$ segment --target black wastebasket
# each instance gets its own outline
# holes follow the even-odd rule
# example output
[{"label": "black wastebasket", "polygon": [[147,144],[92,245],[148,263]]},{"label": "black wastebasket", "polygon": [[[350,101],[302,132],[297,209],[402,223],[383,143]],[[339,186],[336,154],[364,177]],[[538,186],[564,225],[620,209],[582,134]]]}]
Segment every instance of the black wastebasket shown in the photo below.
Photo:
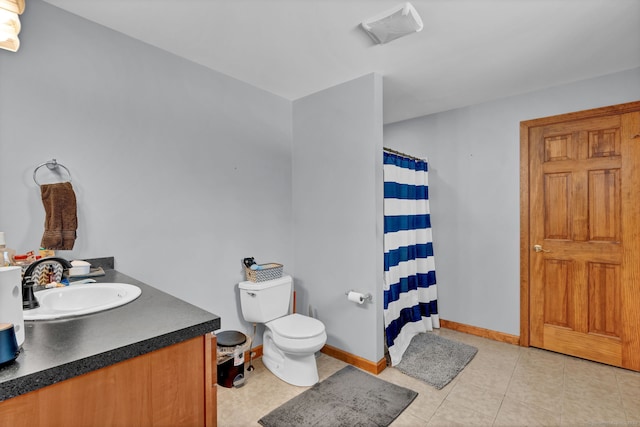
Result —
[{"label": "black wastebasket", "polygon": [[224,331],[216,334],[217,340],[217,383],[221,386],[228,388],[235,387],[241,387],[245,383],[244,372],[244,355],[247,345],[247,336],[239,331]]}]

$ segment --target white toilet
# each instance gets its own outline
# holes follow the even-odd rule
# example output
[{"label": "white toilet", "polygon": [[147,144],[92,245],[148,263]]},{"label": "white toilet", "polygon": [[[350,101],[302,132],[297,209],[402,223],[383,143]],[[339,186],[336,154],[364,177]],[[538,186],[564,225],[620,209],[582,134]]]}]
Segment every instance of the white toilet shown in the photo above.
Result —
[{"label": "white toilet", "polygon": [[323,347],[326,342],[327,337],[323,323],[316,319],[298,314],[288,314],[291,300],[293,283],[291,276],[284,276],[277,279],[257,283],[247,281],[239,283],[241,307],[244,319],[252,323],[265,323],[265,329],[263,339],[263,363],[277,377],[290,384],[298,386],[310,386],[318,382],[318,376],[315,353]]}]

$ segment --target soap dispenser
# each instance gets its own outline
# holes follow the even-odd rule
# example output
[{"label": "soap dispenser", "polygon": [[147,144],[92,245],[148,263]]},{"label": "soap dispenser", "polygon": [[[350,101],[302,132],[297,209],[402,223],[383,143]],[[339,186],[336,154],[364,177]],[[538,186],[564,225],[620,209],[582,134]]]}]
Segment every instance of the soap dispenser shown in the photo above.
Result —
[{"label": "soap dispenser", "polygon": [[13,324],[18,346],[22,345],[25,339],[25,335],[22,300],[22,283],[21,279],[22,269],[18,266],[12,266],[8,267],[0,267],[0,324],[8,323]]},{"label": "soap dispenser", "polygon": [[16,251],[12,249],[6,248],[5,233],[0,231],[0,267],[14,265],[14,258]]}]

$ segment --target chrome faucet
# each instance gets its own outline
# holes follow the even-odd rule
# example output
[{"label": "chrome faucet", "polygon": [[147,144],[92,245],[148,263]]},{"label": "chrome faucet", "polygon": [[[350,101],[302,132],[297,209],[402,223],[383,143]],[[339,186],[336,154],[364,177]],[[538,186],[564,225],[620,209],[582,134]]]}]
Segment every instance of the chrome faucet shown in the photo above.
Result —
[{"label": "chrome faucet", "polygon": [[65,259],[57,257],[46,257],[35,261],[28,266],[24,273],[22,281],[23,310],[34,309],[39,307],[39,303],[34,293],[35,280],[31,276],[37,266],[44,262],[56,262],[62,265],[64,270],[72,268],[72,264]]}]

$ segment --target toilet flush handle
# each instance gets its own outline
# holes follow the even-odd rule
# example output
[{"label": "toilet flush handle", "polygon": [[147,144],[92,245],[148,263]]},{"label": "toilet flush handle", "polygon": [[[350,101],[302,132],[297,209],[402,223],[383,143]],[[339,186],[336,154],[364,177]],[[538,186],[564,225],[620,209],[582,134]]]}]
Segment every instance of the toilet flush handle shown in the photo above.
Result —
[{"label": "toilet flush handle", "polygon": [[252,297],[255,297],[256,295],[256,293],[251,292],[247,292],[248,295]]}]

